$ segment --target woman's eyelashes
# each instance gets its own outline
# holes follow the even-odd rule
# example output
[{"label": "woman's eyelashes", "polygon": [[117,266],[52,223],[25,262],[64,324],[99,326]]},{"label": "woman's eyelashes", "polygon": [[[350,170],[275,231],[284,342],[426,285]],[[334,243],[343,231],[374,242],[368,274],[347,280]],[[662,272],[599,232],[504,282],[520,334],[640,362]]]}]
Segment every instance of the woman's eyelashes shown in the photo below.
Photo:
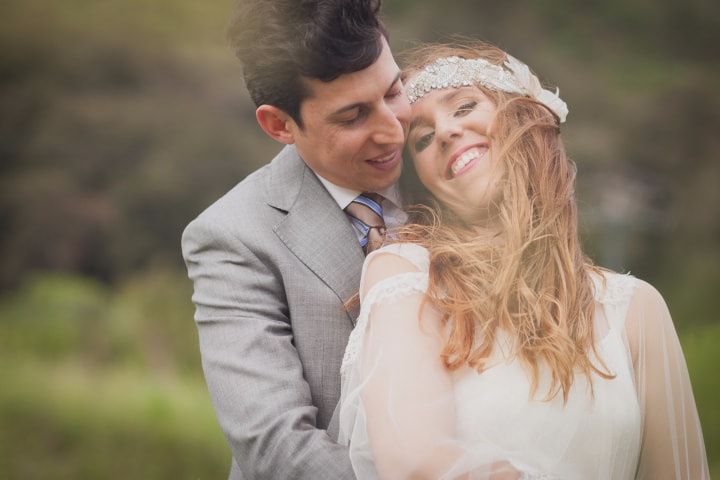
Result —
[{"label": "woman's eyelashes", "polygon": [[474,101],[469,101],[465,102],[459,106],[456,110],[453,115],[456,117],[458,117],[466,115],[474,109],[478,105],[478,101],[472,100]]},{"label": "woman's eyelashes", "polygon": [[415,141],[414,146],[416,152],[419,153],[425,149],[431,143],[434,136],[434,132],[430,132],[425,134],[421,136]]}]

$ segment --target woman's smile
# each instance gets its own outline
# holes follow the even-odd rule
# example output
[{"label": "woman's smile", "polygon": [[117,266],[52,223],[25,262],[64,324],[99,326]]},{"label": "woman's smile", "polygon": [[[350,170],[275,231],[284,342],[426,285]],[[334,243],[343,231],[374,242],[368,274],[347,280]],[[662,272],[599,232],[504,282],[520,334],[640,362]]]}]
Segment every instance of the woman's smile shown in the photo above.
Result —
[{"label": "woman's smile", "polygon": [[476,144],[461,148],[453,155],[448,163],[447,175],[447,179],[452,179],[462,175],[469,171],[483,159],[484,159],[489,150],[489,146],[486,142],[480,144]]}]

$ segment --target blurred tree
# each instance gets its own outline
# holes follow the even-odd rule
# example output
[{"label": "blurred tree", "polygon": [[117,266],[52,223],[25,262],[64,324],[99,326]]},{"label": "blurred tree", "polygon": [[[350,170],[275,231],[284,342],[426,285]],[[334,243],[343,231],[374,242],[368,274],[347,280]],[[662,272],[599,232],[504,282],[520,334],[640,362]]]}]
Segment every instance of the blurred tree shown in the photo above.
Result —
[{"label": "blurred tree", "polygon": [[[189,0],[164,0],[150,5],[139,0],[98,2],[73,1],[62,7],[35,0],[8,0],[6,28],[0,30],[0,232],[0,289],[16,285],[29,271],[48,270],[72,271],[111,281],[158,263],[180,268],[179,237],[185,224],[228,188],[269,159],[280,148],[260,133],[242,83],[242,74],[223,38],[232,0],[201,7]],[[460,0],[449,2],[385,0],[385,9],[395,51],[421,40],[432,41],[458,34],[491,40],[533,65],[549,85],[560,84],[572,110],[565,136],[569,151],[580,167],[579,184],[586,241],[598,262],[658,279],[688,263],[703,264],[685,257],[717,256],[720,245],[716,128],[720,126],[719,71],[715,50],[719,39],[720,6],[708,0],[648,2],[593,2],[580,5],[566,0],[555,0],[534,4],[513,0],[501,3]]]}]

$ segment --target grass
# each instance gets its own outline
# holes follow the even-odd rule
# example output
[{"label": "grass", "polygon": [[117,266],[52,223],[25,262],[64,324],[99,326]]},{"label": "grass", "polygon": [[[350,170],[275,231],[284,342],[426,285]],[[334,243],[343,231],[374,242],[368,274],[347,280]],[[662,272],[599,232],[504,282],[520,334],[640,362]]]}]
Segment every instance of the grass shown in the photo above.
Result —
[{"label": "grass", "polygon": [[720,377],[717,373],[717,367],[720,363],[720,325],[714,324],[697,328],[684,334],[681,339],[691,378],[693,390],[701,421],[707,454],[711,472],[713,478],[720,478],[720,403],[719,399],[720,387]]},{"label": "grass", "polygon": [[170,378],[158,378],[143,372],[122,370],[94,370],[86,365],[69,363],[51,364],[25,361],[19,364],[4,360],[0,377],[3,387],[0,393],[0,451],[6,453],[0,463],[4,478],[31,478],[76,479],[89,478],[206,479],[222,478],[227,474],[230,452],[216,422],[206,389],[202,382]]},{"label": "grass", "polygon": [[[39,275],[28,280],[22,288],[0,299],[0,386],[0,479],[69,479],[121,478],[154,479],[210,479],[226,477],[231,455],[216,420],[200,370],[188,281],[182,274],[148,270],[111,289],[84,278],[67,275]],[[717,400],[720,384],[716,369],[720,362],[720,325],[713,323],[687,324],[680,334],[701,419],[712,474],[720,476],[720,406]],[[677,318],[683,318],[682,312],[674,312]]]}]

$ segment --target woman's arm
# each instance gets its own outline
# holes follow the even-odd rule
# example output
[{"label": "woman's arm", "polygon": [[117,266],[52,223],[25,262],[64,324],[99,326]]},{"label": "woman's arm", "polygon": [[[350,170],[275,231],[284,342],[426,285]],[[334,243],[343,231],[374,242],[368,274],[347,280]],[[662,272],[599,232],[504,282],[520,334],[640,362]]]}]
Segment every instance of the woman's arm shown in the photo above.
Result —
[{"label": "woman's arm", "polygon": [[649,284],[641,282],[634,294],[628,313],[626,331],[633,359],[636,386],[643,419],[642,446],[637,478],[642,479],[668,478],[694,480],[710,479],[701,428],[685,360],[669,311],[661,295]]}]

